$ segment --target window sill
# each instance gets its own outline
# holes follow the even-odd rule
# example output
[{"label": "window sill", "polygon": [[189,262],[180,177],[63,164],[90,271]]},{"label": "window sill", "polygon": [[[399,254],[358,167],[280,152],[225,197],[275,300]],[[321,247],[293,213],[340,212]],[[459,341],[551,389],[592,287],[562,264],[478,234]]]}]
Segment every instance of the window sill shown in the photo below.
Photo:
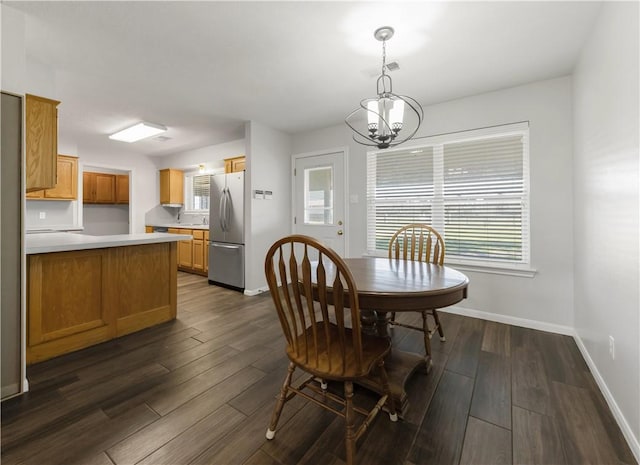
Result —
[{"label": "window sill", "polygon": [[537,270],[527,266],[503,265],[501,266],[493,264],[482,264],[464,263],[454,260],[445,260],[445,264],[450,267],[460,271],[466,271],[493,274],[503,275],[527,278],[533,278],[537,272]]},{"label": "window sill", "polygon": [[[445,260],[445,265],[450,267],[459,271],[477,272],[482,273],[503,275],[527,278],[533,278],[538,271],[526,265],[501,265],[486,263],[473,263],[463,262],[453,259]],[[386,254],[379,254],[367,252],[361,256],[366,257],[386,257]]]}]

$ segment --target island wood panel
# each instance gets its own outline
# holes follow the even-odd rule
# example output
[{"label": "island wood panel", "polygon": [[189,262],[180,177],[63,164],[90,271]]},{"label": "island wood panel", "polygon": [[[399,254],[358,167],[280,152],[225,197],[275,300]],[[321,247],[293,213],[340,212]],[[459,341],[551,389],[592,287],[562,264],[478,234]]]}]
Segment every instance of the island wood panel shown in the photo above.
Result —
[{"label": "island wood panel", "polygon": [[97,250],[41,254],[29,256],[28,271],[28,319],[27,362],[32,363],[108,340],[115,336],[115,329],[108,293],[109,258],[102,248]]},{"label": "island wood panel", "polygon": [[176,250],[175,243],[159,243],[142,246],[133,246],[116,248],[112,250],[116,257],[114,263],[117,292],[116,303],[118,314],[116,321],[116,335],[120,336],[175,318],[177,305],[177,270],[175,265],[176,261]]},{"label": "island wood panel", "polygon": [[176,242],[88,250],[28,255],[28,320],[27,363],[31,364],[86,347],[176,318],[177,300]]}]

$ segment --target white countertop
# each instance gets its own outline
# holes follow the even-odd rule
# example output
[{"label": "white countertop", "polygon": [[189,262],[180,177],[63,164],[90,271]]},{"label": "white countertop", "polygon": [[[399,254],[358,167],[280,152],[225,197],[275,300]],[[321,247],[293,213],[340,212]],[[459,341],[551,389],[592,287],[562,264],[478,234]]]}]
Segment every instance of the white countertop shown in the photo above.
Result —
[{"label": "white countertop", "polygon": [[198,224],[176,223],[150,223],[145,226],[158,227],[175,228],[188,229],[205,230],[209,230],[209,224]]},{"label": "white countertop", "polygon": [[94,236],[82,234],[68,233],[42,233],[40,234],[30,234],[26,236],[26,254],[33,254],[80,250],[137,245],[168,242],[173,242],[185,240],[191,240],[193,236],[162,233],[151,233],[127,234],[100,236]]}]

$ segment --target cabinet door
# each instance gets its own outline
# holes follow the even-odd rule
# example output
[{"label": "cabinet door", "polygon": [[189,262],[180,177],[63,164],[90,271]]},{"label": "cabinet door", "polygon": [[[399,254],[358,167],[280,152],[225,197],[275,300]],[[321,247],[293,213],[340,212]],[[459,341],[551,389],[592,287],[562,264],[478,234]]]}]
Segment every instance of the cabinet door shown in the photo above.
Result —
[{"label": "cabinet door", "polygon": [[107,204],[111,203],[115,203],[115,175],[109,174],[99,173],[95,173],[95,203],[103,203]]},{"label": "cabinet door", "polygon": [[[187,241],[178,241],[178,264],[179,268],[193,269],[193,240],[189,240]],[[177,235],[178,234],[192,235],[192,231],[188,229],[169,229],[169,232],[177,231]]]},{"label": "cabinet door", "polygon": [[93,203],[94,195],[95,177],[95,173],[87,172],[83,172],[83,203]]},{"label": "cabinet door", "polygon": [[204,252],[205,252],[204,241],[201,239],[193,239],[193,264],[192,266],[194,270],[201,271],[205,271]]},{"label": "cabinet door", "polygon": [[243,157],[239,159],[234,159],[232,162],[232,172],[236,172],[243,171],[245,168],[245,158]]},{"label": "cabinet door", "polygon": [[37,190],[39,191],[35,191],[26,193],[26,198],[29,199],[40,199],[44,198],[44,190]]},{"label": "cabinet door", "polygon": [[174,169],[165,169],[160,171],[160,204],[184,204],[184,175],[183,171]]},{"label": "cabinet door", "polygon": [[121,204],[129,204],[129,175],[117,175],[116,180],[116,203]]},{"label": "cabinet door", "polygon": [[26,93],[25,106],[25,147],[26,169],[26,192],[37,190],[56,187],[57,159],[57,105],[61,102],[32,95]]},{"label": "cabinet door", "polygon": [[154,228],[151,226],[145,226],[145,233],[152,233],[154,232]]},{"label": "cabinet door", "polygon": [[57,168],[57,182],[55,188],[44,190],[44,198],[55,199],[62,199],[73,200],[77,199],[77,158],[63,155],[58,155]]}]

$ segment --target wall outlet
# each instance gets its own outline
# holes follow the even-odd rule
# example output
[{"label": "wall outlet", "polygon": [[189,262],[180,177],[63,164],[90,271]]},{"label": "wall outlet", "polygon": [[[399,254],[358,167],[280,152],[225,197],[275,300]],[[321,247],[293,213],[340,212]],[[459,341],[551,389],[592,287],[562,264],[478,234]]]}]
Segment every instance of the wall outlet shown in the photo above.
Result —
[{"label": "wall outlet", "polygon": [[46,212],[39,212],[39,219],[46,219]]},{"label": "wall outlet", "polygon": [[609,336],[609,353],[612,360],[615,360],[615,341],[613,337],[614,336]]}]

